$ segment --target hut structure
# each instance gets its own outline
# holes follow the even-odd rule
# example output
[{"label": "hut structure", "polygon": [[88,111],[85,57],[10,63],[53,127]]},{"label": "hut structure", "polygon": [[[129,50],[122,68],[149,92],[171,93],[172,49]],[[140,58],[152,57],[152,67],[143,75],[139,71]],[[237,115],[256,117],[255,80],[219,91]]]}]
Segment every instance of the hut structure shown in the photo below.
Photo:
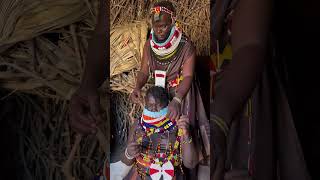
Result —
[{"label": "hut structure", "polygon": [[[92,179],[101,169],[105,158],[109,158],[110,147],[109,145],[110,139],[116,140],[122,144],[126,142],[126,133],[131,119],[139,113],[140,106],[134,105],[128,101],[128,95],[134,86],[136,73],[139,66],[143,46],[150,28],[148,20],[149,10],[153,0],[110,0],[110,77],[100,89],[101,99],[101,105],[105,110],[105,121],[99,128],[98,133],[94,136],[81,136],[72,131],[68,124],[68,104],[71,96],[79,86],[84,68],[89,38],[95,27],[99,4],[99,0],[0,0],[0,120],[7,125],[6,131],[10,132],[15,141],[8,143],[8,153],[12,152],[15,156],[13,167],[16,173],[17,179],[31,180],[52,179],[57,180]],[[210,0],[172,0],[177,9],[178,19],[184,31],[195,44],[198,55],[209,56],[210,24]]]}]

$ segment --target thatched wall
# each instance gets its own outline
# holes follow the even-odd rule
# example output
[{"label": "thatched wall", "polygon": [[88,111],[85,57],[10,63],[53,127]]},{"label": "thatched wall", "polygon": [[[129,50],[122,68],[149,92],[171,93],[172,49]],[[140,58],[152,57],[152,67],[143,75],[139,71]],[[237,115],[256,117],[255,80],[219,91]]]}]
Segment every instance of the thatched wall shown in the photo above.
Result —
[{"label": "thatched wall", "polygon": [[[68,127],[68,103],[70,96],[79,85],[84,66],[87,49],[88,41],[96,23],[98,0],[1,0],[0,6],[0,87],[6,89],[6,94],[1,99],[5,107],[5,102],[10,100],[16,102],[15,110],[17,116],[6,117],[19,136],[19,146],[16,153],[20,161],[15,163],[20,165],[19,171],[24,180],[74,179],[91,179],[97,173],[103,162],[108,150],[108,135],[109,130],[107,125],[108,119],[100,127],[99,133],[95,136],[81,137],[77,135]],[[101,96],[105,108],[107,99],[103,91]]]},{"label": "thatched wall", "polygon": [[[6,89],[6,95],[0,98],[3,102],[12,97],[17,104],[17,120],[12,125],[20,135],[19,143],[22,150],[18,152],[24,174],[24,179],[91,179],[101,166],[103,159],[107,156],[109,132],[108,119],[103,123],[97,136],[81,137],[72,132],[68,125],[68,101],[71,95],[79,85],[84,68],[86,54],[87,52],[88,40],[96,22],[98,0],[0,0],[0,87]],[[209,1],[175,0],[180,20],[184,30],[196,45],[198,54],[206,55],[209,51]],[[134,64],[126,68],[122,68],[111,77],[111,88],[121,94],[112,97],[120,98],[118,102],[123,102],[122,106],[124,110],[114,115],[116,122],[122,122],[116,127],[125,130],[128,121],[130,117],[123,115],[127,112],[132,112],[133,105],[123,100],[134,85],[135,72],[138,67],[141,50],[134,52]],[[112,26],[122,28],[124,24],[135,20],[142,21],[146,19],[150,5],[150,1],[140,0],[111,0],[111,15],[110,22]],[[102,106],[107,109],[106,89],[104,85],[101,91]],[[127,56],[121,56],[121,60],[128,60]],[[125,142],[125,136],[121,137]]]}]

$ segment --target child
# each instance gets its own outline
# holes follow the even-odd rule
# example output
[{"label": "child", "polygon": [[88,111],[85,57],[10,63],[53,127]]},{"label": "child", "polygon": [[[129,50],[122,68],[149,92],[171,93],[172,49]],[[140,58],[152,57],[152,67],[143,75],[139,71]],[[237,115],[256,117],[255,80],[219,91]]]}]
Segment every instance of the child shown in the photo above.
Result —
[{"label": "child", "polygon": [[[147,90],[145,98],[145,107],[143,111],[142,117],[135,122],[129,132],[129,136],[128,143],[122,158],[119,162],[111,164],[111,180],[116,179],[148,179],[157,180],[162,179],[166,180],[183,178],[183,169],[188,168],[193,169],[198,163],[198,153],[192,140],[192,135],[189,129],[189,120],[187,116],[183,115],[176,121],[170,120],[167,116],[169,100],[168,94],[164,88],[158,86],[154,86]],[[129,175],[126,174],[130,171]]]}]

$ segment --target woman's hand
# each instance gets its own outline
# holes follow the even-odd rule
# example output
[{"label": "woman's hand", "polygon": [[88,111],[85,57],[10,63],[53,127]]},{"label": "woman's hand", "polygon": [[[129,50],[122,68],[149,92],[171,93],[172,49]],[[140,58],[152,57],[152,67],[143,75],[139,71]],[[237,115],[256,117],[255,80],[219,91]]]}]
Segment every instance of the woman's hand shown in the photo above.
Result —
[{"label": "woman's hand", "polygon": [[183,115],[177,120],[177,124],[178,128],[183,130],[183,134],[189,136],[189,122],[190,124],[188,116],[184,115]]},{"label": "woman's hand", "polygon": [[135,103],[140,103],[141,101],[141,90],[137,88],[135,88],[134,90],[133,88],[132,94],[131,92],[130,99]]},{"label": "woman's hand", "polygon": [[69,105],[70,109],[69,116],[70,114],[69,122],[72,129],[81,134],[85,134],[94,133],[97,131],[97,124],[102,121],[102,112],[100,108],[100,99],[99,95],[97,91],[89,92],[83,92],[79,89],[72,97]]},{"label": "woman's hand", "polygon": [[169,103],[168,108],[168,112],[167,117],[172,120],[177,121],[181,114],[181,104],[174,99]]}]

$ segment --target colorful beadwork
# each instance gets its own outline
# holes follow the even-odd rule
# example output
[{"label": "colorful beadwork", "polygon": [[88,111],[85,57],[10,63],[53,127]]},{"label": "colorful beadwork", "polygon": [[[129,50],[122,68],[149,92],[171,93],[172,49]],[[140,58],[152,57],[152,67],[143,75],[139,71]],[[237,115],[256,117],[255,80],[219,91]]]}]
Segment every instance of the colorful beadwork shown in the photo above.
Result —
[{"label": "colorful beadwork", "polygon": [[163,57],[168,56],[172,57],[174,52],[177,48],[178,47],[182,37],[182,32],[178,27],[174,26],[173,26],[170,34],[168,38],[164,43],[160,43],[156,42],[155,34],[153,29],[151,30],[150,39],[150,45],[153,52],[157,55]]},{"label": "colorful beadwork", "polygon": [[[176,140],[173,146],[169,142],[169,150],[164,153],[160,153],[161,145],[161,137],[157,139],[159,139],[156,150],[151,155],[150,152],[153,144],[151,140],[150,136],[154,134],[160,134],[155,132],[155,130],[149,131],[145,129],[145,134],[141,137],[137,137],[137,141],[141,146],[144,138],[149,138],[149,142],[148,147],[145,153],[141,153],[136,159],[135,166],[138,172],[142,179],[144,179],[146,175],[149,175],[152,179],[163,176],[170,179],[174,176],[174,167],[180,165],[180,169],[183,174],[182,164],[182,160],[181,156],[182,154],[181,141],[181,137],[183,133],[182,129],[178,129]],[[140,165],[146,168],[145,172],[138,166]]]},{"label": "colorful beadwork", "polygon": [[152,8],[151,7],[150,12],[157,15],[160,15],[161,12],[164,12],[170,15],[171,15],[172,19],[175,19],[173,11],[170,10],[165,7],[161,6],[157,6]]},{"label": "colorful beadwork", "polygon": [[176,123],[175,121],[171,121],[170,119],[166,117],[168,109],[167,110],[167,107],[158,112],[153,112],[149,111],[146,109],[144,109],[140,122],[140,124],[147,133],[148,134],[159,133],[163,133],[163,132],[172,130],[175,127]]}]

